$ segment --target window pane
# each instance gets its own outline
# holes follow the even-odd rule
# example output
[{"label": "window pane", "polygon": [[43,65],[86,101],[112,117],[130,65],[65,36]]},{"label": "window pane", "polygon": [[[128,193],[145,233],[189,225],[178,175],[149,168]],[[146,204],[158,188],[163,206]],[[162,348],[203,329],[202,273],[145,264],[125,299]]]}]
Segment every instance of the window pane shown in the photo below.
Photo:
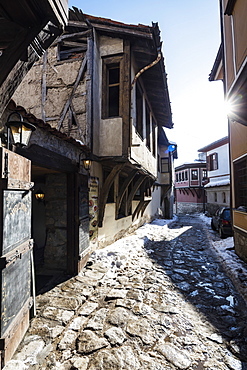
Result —
[{"label": "window pane", "polygon": [[111,68],[109,68],[109,85],[114,84],[118,84],[120,80],[119,77],[120,79],[120,70],[118,66],[117,67]]},{"label": "window pane", "polygon": [[198,171],[196,170],[192,170],[191,173],[191,179],[194,180],[198,180]]},{"label": "window pane", "polygon": [[167,158],[161,158],[161,172],[164,173],[168,173],[169,171],[169,159]]},{"label": "window pane", "polygon": [[111,86],[113,87],[109,87],[109,117],[118,116],[119,116],[119,86]]}]

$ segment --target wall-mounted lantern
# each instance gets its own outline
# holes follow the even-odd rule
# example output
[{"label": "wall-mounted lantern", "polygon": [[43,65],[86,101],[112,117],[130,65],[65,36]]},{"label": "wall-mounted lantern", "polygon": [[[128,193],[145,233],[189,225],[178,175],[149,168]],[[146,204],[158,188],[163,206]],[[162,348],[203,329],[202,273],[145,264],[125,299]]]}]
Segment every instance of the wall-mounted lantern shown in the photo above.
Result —
[{"label": "wall-mounted lantern", "polygon": [[37,201],[40,201],[38,202],[44,201],[45,195],[45,193],[39,188],[35,193],[35,197]]},{"label": "wall-mounted lantern", "polygon": [[[31,134],[36,128],[35,126],[29,123],[23,121],[23,119],[22,115],[18,112],[12,112],[8,117],[7,121],[5,125],[7,126],[8,130],[7,144],[7,148],[9,149],[10,143],[10,132],[12,136],[12,138],[13,144],[22,147],[28,145],[28,144]],[[14,120],[13,121],[12,116],[17,115],[19,118],[19,120]]]},{"label": "wall-mounted lantern", "polygon": [[88,155],[84,158],[81,159],[81,155],[85,153],[83,153],[81,152],[79,156],[79,168],[82,161],[83,165],[83,166],[85,170],[89,171],[91,169],[92,161],[89,155]]}]

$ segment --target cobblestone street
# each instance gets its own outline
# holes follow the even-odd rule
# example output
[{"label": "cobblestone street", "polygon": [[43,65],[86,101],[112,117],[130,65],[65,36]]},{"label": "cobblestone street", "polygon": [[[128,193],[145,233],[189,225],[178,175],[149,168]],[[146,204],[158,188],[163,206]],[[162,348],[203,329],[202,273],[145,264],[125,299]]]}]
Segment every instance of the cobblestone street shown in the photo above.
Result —
[{"label": "cobblestone street", "polygon": [[93,254],[87,265],[79,276],[65,280],[52,289],[37,297],[37,316],[32,320],[30,328],[12,361],[7,364],[6,369],[104,370],[147,370],[179,369],[236,370],[247,369],[247,313],[245,304],[224,271],[211,245],[211,239],[215,240],[220,238],[195,214],[194,216],[182,216],[168,225],[163,226],[155,222],[147,229],[145,225],[133,234]]}]

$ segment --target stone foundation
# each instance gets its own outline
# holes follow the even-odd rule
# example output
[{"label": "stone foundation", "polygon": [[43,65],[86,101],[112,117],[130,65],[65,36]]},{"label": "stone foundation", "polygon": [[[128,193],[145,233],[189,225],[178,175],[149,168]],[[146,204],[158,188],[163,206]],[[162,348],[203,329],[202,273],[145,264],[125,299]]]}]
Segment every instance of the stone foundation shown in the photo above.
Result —
[{"label": "stone foundation", "polygon": [[234,229],[234,239],[235,251],[238,256],[244,261],[247,262],[247,233],[242,232],[235,228]]}]

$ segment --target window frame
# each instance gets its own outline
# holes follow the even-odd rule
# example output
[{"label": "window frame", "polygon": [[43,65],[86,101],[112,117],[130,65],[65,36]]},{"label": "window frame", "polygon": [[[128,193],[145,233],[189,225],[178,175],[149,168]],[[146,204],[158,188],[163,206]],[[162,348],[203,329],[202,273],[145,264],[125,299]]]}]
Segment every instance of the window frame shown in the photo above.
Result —
[{"label": "window frame", "polygon": [[[164,173],[169,173],[170,171],[170,164],[169,157],[162,157],[161,160],[161,171],[159,172]],[[167,168],[167,170],[166,171],[162,170],[164,169],[163,166],[166,166]]]},{"label": "window frame", "polygon": [[[118,117],[122,117],[122,111],[123,89],[123,56],[113,56],[111,57],[103,57],[102,60],[102,115],[102,119],[105,119]],[[110,115],[109,110],[110,112],[109,89],[113,86],[110,86],[109,81],[109,71],[115,67],[118,66],[119,70],[119,82],[114,84],[119,86],[119,98],[118,111],[118,115]]]},{"label": "window frame", "polygon": [[233,163],[234,181],[234,190],[235,208],[241,207],[247,207],[247,156],[245,156],[245,157],[238,160]]},{"label": "window frame", "polygon": [[219,168],[218,161],[218,153],[216,152],[213,153],[207,156],[207,170],[209,171],[213,171],[218,169]]},{"label": "window frame", "polygon": [[[191,180],[194,181],[198,181],[199,179],[198,169],[191,169]],[[196,178],[193,178],[194,176],[193,172],[197,173],[196,174]]]}]

